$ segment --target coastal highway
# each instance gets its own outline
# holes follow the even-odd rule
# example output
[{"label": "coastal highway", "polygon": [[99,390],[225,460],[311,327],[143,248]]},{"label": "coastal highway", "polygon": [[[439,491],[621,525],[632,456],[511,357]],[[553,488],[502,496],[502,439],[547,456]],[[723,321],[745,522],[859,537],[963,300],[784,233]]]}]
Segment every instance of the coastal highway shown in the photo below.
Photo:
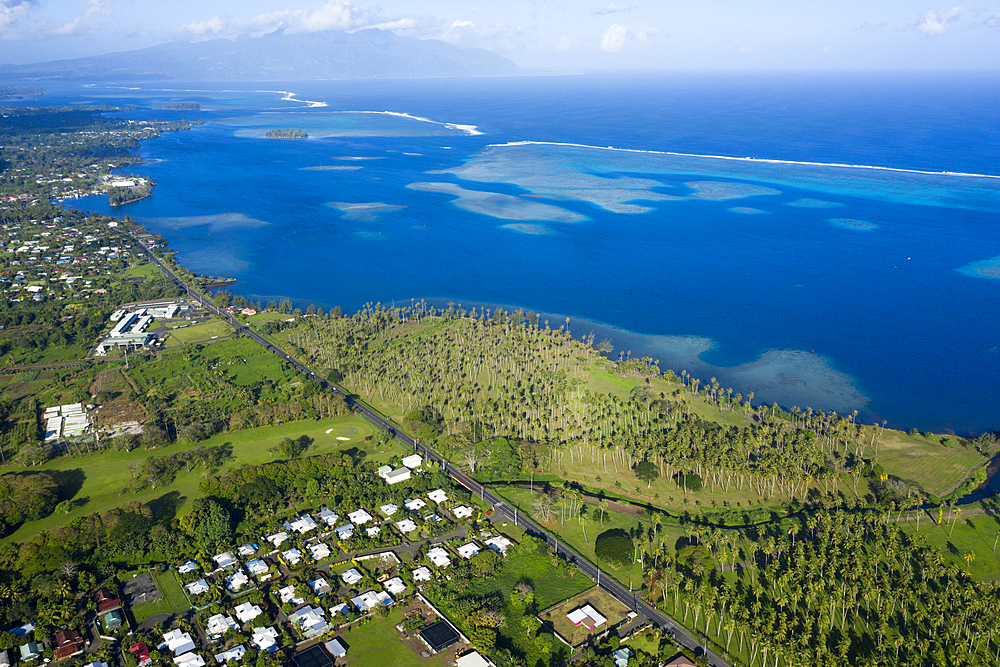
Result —
[{"label": "coastal highway", "polygon": [[211,301],[185,284],[139,241],[135,240],[152,262],[166,275],[209,311],[225,319],[240,331],[286,361],[297,370],[308,375],[333,392],[341,393],[352,407],[369,421],[393,434],[397,439],[424,456],[425,460],[435,461],[450,476],[493,507],[492,521],[507,520],[534,536],[545,541],[549,547],[597,583],[599,587],[637,614],[639,618],[644,618],[673,635],[675,642],[692,651],[705,653],[711,665],[718,667],[729,667],[729,663],[703,645],[670,617],[643,601],[637,592],[631,591],[584,558],[568,545],[553,535],[435,452],[359,401],[344,393],[338,388],[225,311],[219,308]]}]

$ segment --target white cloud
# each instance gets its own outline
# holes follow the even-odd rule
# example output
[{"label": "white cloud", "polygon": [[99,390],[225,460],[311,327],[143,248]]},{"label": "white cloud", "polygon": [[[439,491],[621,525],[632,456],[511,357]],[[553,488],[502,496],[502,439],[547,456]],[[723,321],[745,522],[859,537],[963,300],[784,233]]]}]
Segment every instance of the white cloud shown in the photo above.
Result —
[{"label": "white cloud", "polygon": [[64,36],[85,34],[94,32],[103,19],[112,15],[114,7],[115,0],[89,0],[84,14],[75,18],[52,31],[56,35]]},{"label": "white cloud", "polygon": [[219,34],[224,31],[228,26],[228,22],[231,16],[224,12],[221,12],[211,19],[203,21],[198,21],[180,26],[180,32],[192,35]]},{"label": "white cloud", "polygon": [[949,30],[962,16],[966,11],[960,7],[955,7],[947,12],[939,16],[936,11],[930,10],[926,12],[916,25],[917,30],[928,36],[938,36]]},{"label": "white cloud", "polygon": [[605,52],[614,53],[620,52],[624,45],[627,39],[629,31],[627,27],[616,23],[609,27],[603,34],[600,45],[600,49]]},{"label": "white cloud", "polygon": [[614,13],[630,12],[639,8],[635,5],[625,6],[621,6],[613,3],[611,4],[603,5],[592,7],[590,10],[590,14],[595,15],[606,15]]},{"label": "white cloud", "polygon": [[240,24],[245,29],[265,32],[284,27],[290,32],[314,32],[328,30],[339,30],[348,31],[370,26],[383,20],[383,17],[358,4],[352,0],[329,0],[316,10],[312,7],[294,10],[281,10],[256,16]]},{"label": "white cloud", "polygon": [[7,38],[12,37],[15,30],[18,27],[22,20],[27,18],[33,4],[27,0],[19,2],[15,0],[0,0],[0,37]]},{"label": "white cloud", "polygon": [[579,35],[574,34],[572,35],[568,35],[561,37],[556,45],[555,50],[558,52],[566,52],[574,50],[578,48],[582,45],[583,41]]}]

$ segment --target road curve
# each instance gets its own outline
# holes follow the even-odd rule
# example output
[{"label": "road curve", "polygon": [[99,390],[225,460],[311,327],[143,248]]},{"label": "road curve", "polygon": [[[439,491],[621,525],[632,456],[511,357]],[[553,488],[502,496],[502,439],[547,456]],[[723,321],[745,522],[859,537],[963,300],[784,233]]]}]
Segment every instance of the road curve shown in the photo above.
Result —
[{"label": "road curve", "polygon": [[705,652],[711,665],[718,667],[730,667],[729,663],[700,643],[697,639],[670,617],[647,603],[634,591],[629,590],[612,577],[584,558],[568,545],[511,506],[508,502],[485,487],[435,452],[362,403],[356,400],[260,335],[228,312],[217,307],[213,302],[184,283],[152,253],[139,239],[134,241],[145,251],[146,255],[161,271],[210,312],[224,318],[240,331],[286,361],[297,370],[308,375],[328,389],[344,396],[349,405],[369,421],[393,434],[397,439],[432,461],[437,462],[445,472],[494,508],[494,518],[508,519],[529,534],[541,539],[560,556],[576,566],[602,589],[637,614],[672,634],[676,643],[695,652]]}]

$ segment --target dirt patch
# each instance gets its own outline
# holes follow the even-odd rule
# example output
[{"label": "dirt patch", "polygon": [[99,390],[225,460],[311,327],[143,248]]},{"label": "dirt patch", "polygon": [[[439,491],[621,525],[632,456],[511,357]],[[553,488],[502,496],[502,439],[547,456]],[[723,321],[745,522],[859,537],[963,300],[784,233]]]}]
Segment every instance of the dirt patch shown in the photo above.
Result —
[{"label": "dirt patch", "polygon": [[108,369],[98,374],[90,388],[91,394],[99,396],[99,405],[93,414],[94,422],[98,428],[133,422],[144,423],[147,419],[147,413],[141,405],[129,398],[135,390],[128,377],[118,369]]}]

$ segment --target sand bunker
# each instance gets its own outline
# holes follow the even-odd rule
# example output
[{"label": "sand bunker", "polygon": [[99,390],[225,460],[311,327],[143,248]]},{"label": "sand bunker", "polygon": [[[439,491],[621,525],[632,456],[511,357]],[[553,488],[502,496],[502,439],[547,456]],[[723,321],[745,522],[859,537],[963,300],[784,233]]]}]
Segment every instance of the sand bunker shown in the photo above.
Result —
[{"label": "sand bunker", "polygon": [[1000,280],[1000,255],[989,259],[973,262],[957,269],[958,272],[972,277],[992,279]]},{"label": "sand bunker", "polygon": [[338,435],[336,439],[340,441],[349,441],[350,439],[349,437],[339,436]]},{"label": "sand bunker", "polygon": [[391,205],[380,202],[359,203],[341,202],[328,202],[326,206],[342,211],[344,219],[367,222],[371,222],[377,220],[380,213],[394,211],[406,208],[406,206],[400,205]]},{"label": "sand bunker", "polygon": [[467,190],[452,183],[412,183],[406,188],[419,191],[441,193],[458,197],[452,204],[467,211],[503,219],[516,220],[536,220],[573,223],[587,220],[585,216],[551,205],[516,196],[490,192]]},{"label": "sand bunker", "polygon": [[860,220],[844,218],[837,218],[828,220],[829,223],[840,228],[855,230],[872,230],[879,229],[879,225],[869,222]]},{"label": "sand bunker", "polygon": [[326,434],[329,434],[335,429],[331,428],[325,431]]}]

